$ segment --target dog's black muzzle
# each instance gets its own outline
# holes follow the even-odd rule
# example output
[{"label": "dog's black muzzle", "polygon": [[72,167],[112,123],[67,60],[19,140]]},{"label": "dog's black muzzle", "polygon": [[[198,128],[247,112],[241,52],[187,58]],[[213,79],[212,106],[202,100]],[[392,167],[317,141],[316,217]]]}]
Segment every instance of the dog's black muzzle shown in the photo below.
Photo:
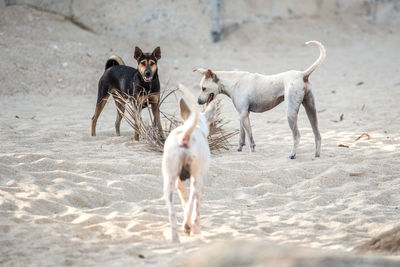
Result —
[{"label": "dog's black muzzle", "polygon": [[143,80],[146,82],[151,82],[153,77],[153,73],[149,70],[146,70],[144,73],[144,75],[142,75]]}]

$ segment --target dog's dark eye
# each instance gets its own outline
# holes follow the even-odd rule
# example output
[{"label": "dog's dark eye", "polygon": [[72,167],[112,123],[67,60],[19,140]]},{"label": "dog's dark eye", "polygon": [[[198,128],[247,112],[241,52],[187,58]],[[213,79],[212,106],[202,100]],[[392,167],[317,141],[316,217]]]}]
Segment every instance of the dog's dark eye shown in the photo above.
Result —
[{"label": "dog's dark eye", "polygon": [[141,65],[146,66],[146,63],[145,62],[141,62]]},{"label": "dog's dark eye", "polygon": [[202,87],[202,91],[205,91],[207,89],[204,87]]},{"label": "dog's dark eye", "polygon": [[151,62],[150,65],[151,66],[152,66],[156,63]]}]

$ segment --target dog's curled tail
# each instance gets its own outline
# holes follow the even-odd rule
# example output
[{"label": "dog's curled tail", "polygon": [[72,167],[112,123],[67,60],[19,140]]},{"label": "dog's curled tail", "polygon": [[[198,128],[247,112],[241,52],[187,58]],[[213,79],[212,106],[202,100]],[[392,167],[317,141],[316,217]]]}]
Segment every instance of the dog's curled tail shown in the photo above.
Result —
[{"label": "dog's curled tail", "polygon": [[106,70],[111,67],[117,65],[126,65],[122,59],[121,57],[115,55],[111,55],[113,56],[110,56],[106,62],[105,66],[105,70]]},{"label": "dog's curled tail", "polygon": [[326,52],[325,48],[320,42],[316,41],[309,41],[305,43],[308,44],[306,45],[310,44],[318,46],[320,50],[320,55],[318,59],[307,69],[304,71],[303,72],[304,77],[303,79],[306,83],[308,80],[308,78],[313,71],[323,62],[326,56]]},{"label": "dog's curled tail", "polygon": [[190,137],[192,133],[196,127],[198,123],[199,117],[199,111],[196,100],[186,87],[181,84],[179,84],[179,88],[184,94],[189,101],[191,106],[192,112],[191,111],[192,114],[185,123],[184,125],[185,125],[184,131],[182,137],[181,143],[180,145],[184,147],[188,147],[189,143]]}]

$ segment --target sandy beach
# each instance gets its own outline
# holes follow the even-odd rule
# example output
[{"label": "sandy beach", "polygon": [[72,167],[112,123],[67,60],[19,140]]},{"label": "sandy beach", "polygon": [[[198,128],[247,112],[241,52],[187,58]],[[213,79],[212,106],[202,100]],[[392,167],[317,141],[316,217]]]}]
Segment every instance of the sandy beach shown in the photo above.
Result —
[{"label": "sandy beach", "polygon": [[[78,27],[60,15],[21,5],[6,6],[0,2],[0,134],[0,266],[173,266],[206,246],[225,241],[259,241],[281,247],[298,247],[333,255],[342,254],[364,257],[352,251],[355,247],[398,225],[400,216],[400,23],[372,23],[367,17],[345,13],[316,16],[307,14],[284,18],[251,17],[217,43],[212,43],[208,35],[197,36],[193,30],[208,34],[209,23],[198,24],[202,17],[183,22],[182,30],[174,36],[172,30],[160,26],[154,36],[140,27],[128,29],[113,23],[107,29],[94,18],[83,21],[94,29],[94,33]],[[120,55],[128,65],[135,66],[133,47],[138,44],[144,51],[151,51],[160,44],[162,52],[159,68],[162,89],[173,89],[180,83],[187,85],[196,97],[199,93],[200,75],[192,72],[192,68],[201,67],[217,70],[243,70],[265,74],[273,74],[292,69],[305,70],[318,56],[318,48],[304,45],[307,40],[318,40],[326,46],[327,59],[311,76],[316,95],[319,124],[322,137],[321,158],[314,158],[314,137],[304,109],[300,108],[299,123],[301,138],[296,160],[287,159],[292,145],[292,137],[282,104],[266,113],[250,115],[257,152],[251,153],[247,145],[241,153],[236,151],[238,136],[232,137],[230,151],[214,152],[204,192],[201,220],[202,235],[189,237],[180,232],[182,244],[174,245],[169,242],[168,211],[162,197],[161,153],[150,151],[147,143],[132,141],[132,130],[126,122],[122,121],[120,138],[115,135],[114,124],[116,113],[113,101],[109,101],[98,122],[96,138],[90,136],[90,120],[95,108],[98,78],[103,74],[106,59],[112,54]],[[222,116],[228,120],[227,130],[239,129],[239,118],[230,99],[221,95]],[[400,263],[399,253],[389,256],[384,253],[376,256],[394,266]],[[163,107],[170,113],[178,113],[178,104],[172,99]],[[183,213],[177,196],[175,203],[180,223]],[[203,3],[197,1],[194,7],[183,7],[195,14],[196,6],[202,7]],[[154,31],[155,25],[150,23],[148,28]]]}]

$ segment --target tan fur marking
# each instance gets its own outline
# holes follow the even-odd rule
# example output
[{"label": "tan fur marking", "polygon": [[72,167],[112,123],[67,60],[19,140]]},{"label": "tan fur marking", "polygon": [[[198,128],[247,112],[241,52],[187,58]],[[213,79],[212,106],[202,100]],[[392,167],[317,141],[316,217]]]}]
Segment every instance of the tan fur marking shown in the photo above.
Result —
[{"label": "tan fur marking", "polygon": [[[146,69],[148,62],[147,64],[147,60],[143,60],[141,61],[140,61],[138,65],[138,69],[141,74],[142,75],[143,75]],[[144,62],[144,66],[143,64]]]},{"label": "tan fur marking", "polygon": [[155,73],[157,69],[157,65],[155,64],[151,65],[150,66],[150,70],[151,68],[152,73]]},{"label": "tan fur marking", "polygon": [[144,59],[139,62],[138,67],[139,72],[143,75],[146,69],[147,68],[151,68],[149,69],[153,72],[151,73],[155,73],[157,69],[157,65],[155,61],[154,60]]}]

